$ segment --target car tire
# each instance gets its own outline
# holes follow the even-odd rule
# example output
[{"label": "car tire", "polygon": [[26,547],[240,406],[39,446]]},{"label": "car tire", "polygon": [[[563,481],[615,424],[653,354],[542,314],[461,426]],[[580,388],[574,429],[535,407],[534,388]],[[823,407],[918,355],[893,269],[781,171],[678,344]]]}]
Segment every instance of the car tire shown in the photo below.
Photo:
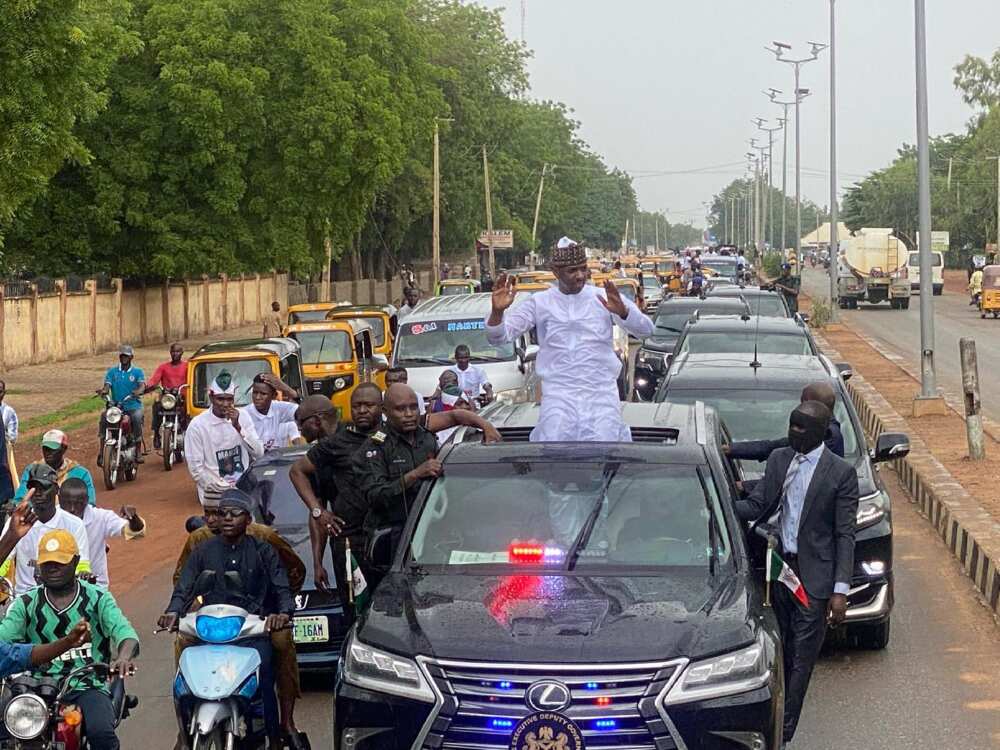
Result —
[{"label": "car tire", "polygon": [[943,286],[935,285],[933,288],[933,296],[941,296],[943,293]]},{"label": "car tire", "polygon": [[883,650],[888,646],[890,638],[890,629],[891,619],[888,618],[882,622],[871,625],[861,625],[857,626],[857,633],[856,637],[858,645],[862,648],[876,651]]}]

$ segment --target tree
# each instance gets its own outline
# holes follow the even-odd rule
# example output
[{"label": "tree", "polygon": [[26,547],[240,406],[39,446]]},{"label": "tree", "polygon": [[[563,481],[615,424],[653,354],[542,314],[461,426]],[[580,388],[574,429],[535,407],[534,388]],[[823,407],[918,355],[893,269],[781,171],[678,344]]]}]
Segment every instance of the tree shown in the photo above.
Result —
[{"label": "tree", "polygon": [[75,0],[7,0],[0,15],[0,246],[4,238],[4,230],[20,205],[44,192],[49,180],[66,160],[83,165],[91,159],[91,152],[79,136],[76,124],[93,120],[106,106],[110,95],[105,84],[111,66],[122,55],[137,51],[140,41],[125,25],[131,8],[128,0],[107,0],[98,4]]}]

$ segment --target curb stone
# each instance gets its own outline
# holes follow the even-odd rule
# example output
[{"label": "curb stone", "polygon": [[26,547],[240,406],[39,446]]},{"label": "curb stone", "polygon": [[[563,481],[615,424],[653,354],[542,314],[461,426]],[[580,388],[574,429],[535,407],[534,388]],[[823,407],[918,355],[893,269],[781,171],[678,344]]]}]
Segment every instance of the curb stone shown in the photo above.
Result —
[{"label": "curb stone", "polygon": [[[996,619],[1000,614],[1000,522],[981,506],[934,456],[920,437],[910,434],[911,451],[908,456],[890,464],[920,512],[931,524],[972,581]],[[908,424],[878,391],[856,372],[846,384],[866,433],[874,440],[883,432],[896,431],[909,433]],[[818,333],[813,334],[826,355],[835,361],[842,361],[839,353]]]}]

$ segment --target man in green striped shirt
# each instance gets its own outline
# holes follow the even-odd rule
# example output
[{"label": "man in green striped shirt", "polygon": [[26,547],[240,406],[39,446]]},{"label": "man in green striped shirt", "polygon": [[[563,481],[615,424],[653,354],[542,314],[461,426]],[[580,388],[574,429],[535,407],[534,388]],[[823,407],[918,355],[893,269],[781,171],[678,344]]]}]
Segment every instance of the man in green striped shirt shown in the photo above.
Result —
[{"label": "man in green striped shirt", "polygon": [[[74,536],[62,528],[45,533],[39,543],[37,563],[42,584],[15,599],[0,624],[0,641],[41,644],[55,641],[68,635],[79,620],[90,622],[91,643],[71,650],[36,671],[41,674],[58,679],[93,662],[110,663],[113,676],[129,677],[136,671],[132,660],[138,653],[138,635],[107,590],[78,579],[75,572],[80,553]],[[101,675],[88,673],[73,681],[66,701],[76,703],[83,715],[86,736],[91,750],[118,750],[120,746],[114,730],[114,712],[108,684]]]}]

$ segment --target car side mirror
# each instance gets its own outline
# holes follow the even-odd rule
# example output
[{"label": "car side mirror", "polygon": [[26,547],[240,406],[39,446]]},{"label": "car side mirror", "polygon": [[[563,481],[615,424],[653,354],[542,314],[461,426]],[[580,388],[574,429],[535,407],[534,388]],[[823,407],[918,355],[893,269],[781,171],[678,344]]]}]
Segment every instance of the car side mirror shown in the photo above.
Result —
[{"label": "car side mirror", "polygon": [[672,364],[674,357],[673,352],[664,354],[664,361],[665,367],[669,369]]},{"label": "car side mirror", "polygon": [[369,544],[369,559],[373,568],[380,571],[386,571],[391,567],[393,560],[393,546],[392,542],[394,529],[391,527],[384,527],[375,530],[372,534]]},{"label": "car side mirror", "polygon": [[909,454],[910,450],[910,443],[908,435],[901,433],[895,433],[887,432],[882,434],[877,438],[874,454],[872,457],[873,462],[879,463],[897,460],[903,458]]},{"label": "car side mirror", "polygon": [[799,312],[797,315],[803,324],[807,324],[810,319],[809,313],[805,313]]},{"label": "car side mirror", "polygon": [[845,382],[850,379],[853,375],[853,369],[851,365],[847,363],[837,363],[836,366],[837,369],[842,378]]},{"label": "car side mirror", "polygon": [[532,362],[536,360],[541,347],[536,344],[529,344],[524,351],[522,358],[524,362]]},{"label": "car side mirror", "polygon": [[375,369],[379,371],[385,370],[389,368],[389,360],[384,354],[374,353],[371,358],[372,363]]}]

